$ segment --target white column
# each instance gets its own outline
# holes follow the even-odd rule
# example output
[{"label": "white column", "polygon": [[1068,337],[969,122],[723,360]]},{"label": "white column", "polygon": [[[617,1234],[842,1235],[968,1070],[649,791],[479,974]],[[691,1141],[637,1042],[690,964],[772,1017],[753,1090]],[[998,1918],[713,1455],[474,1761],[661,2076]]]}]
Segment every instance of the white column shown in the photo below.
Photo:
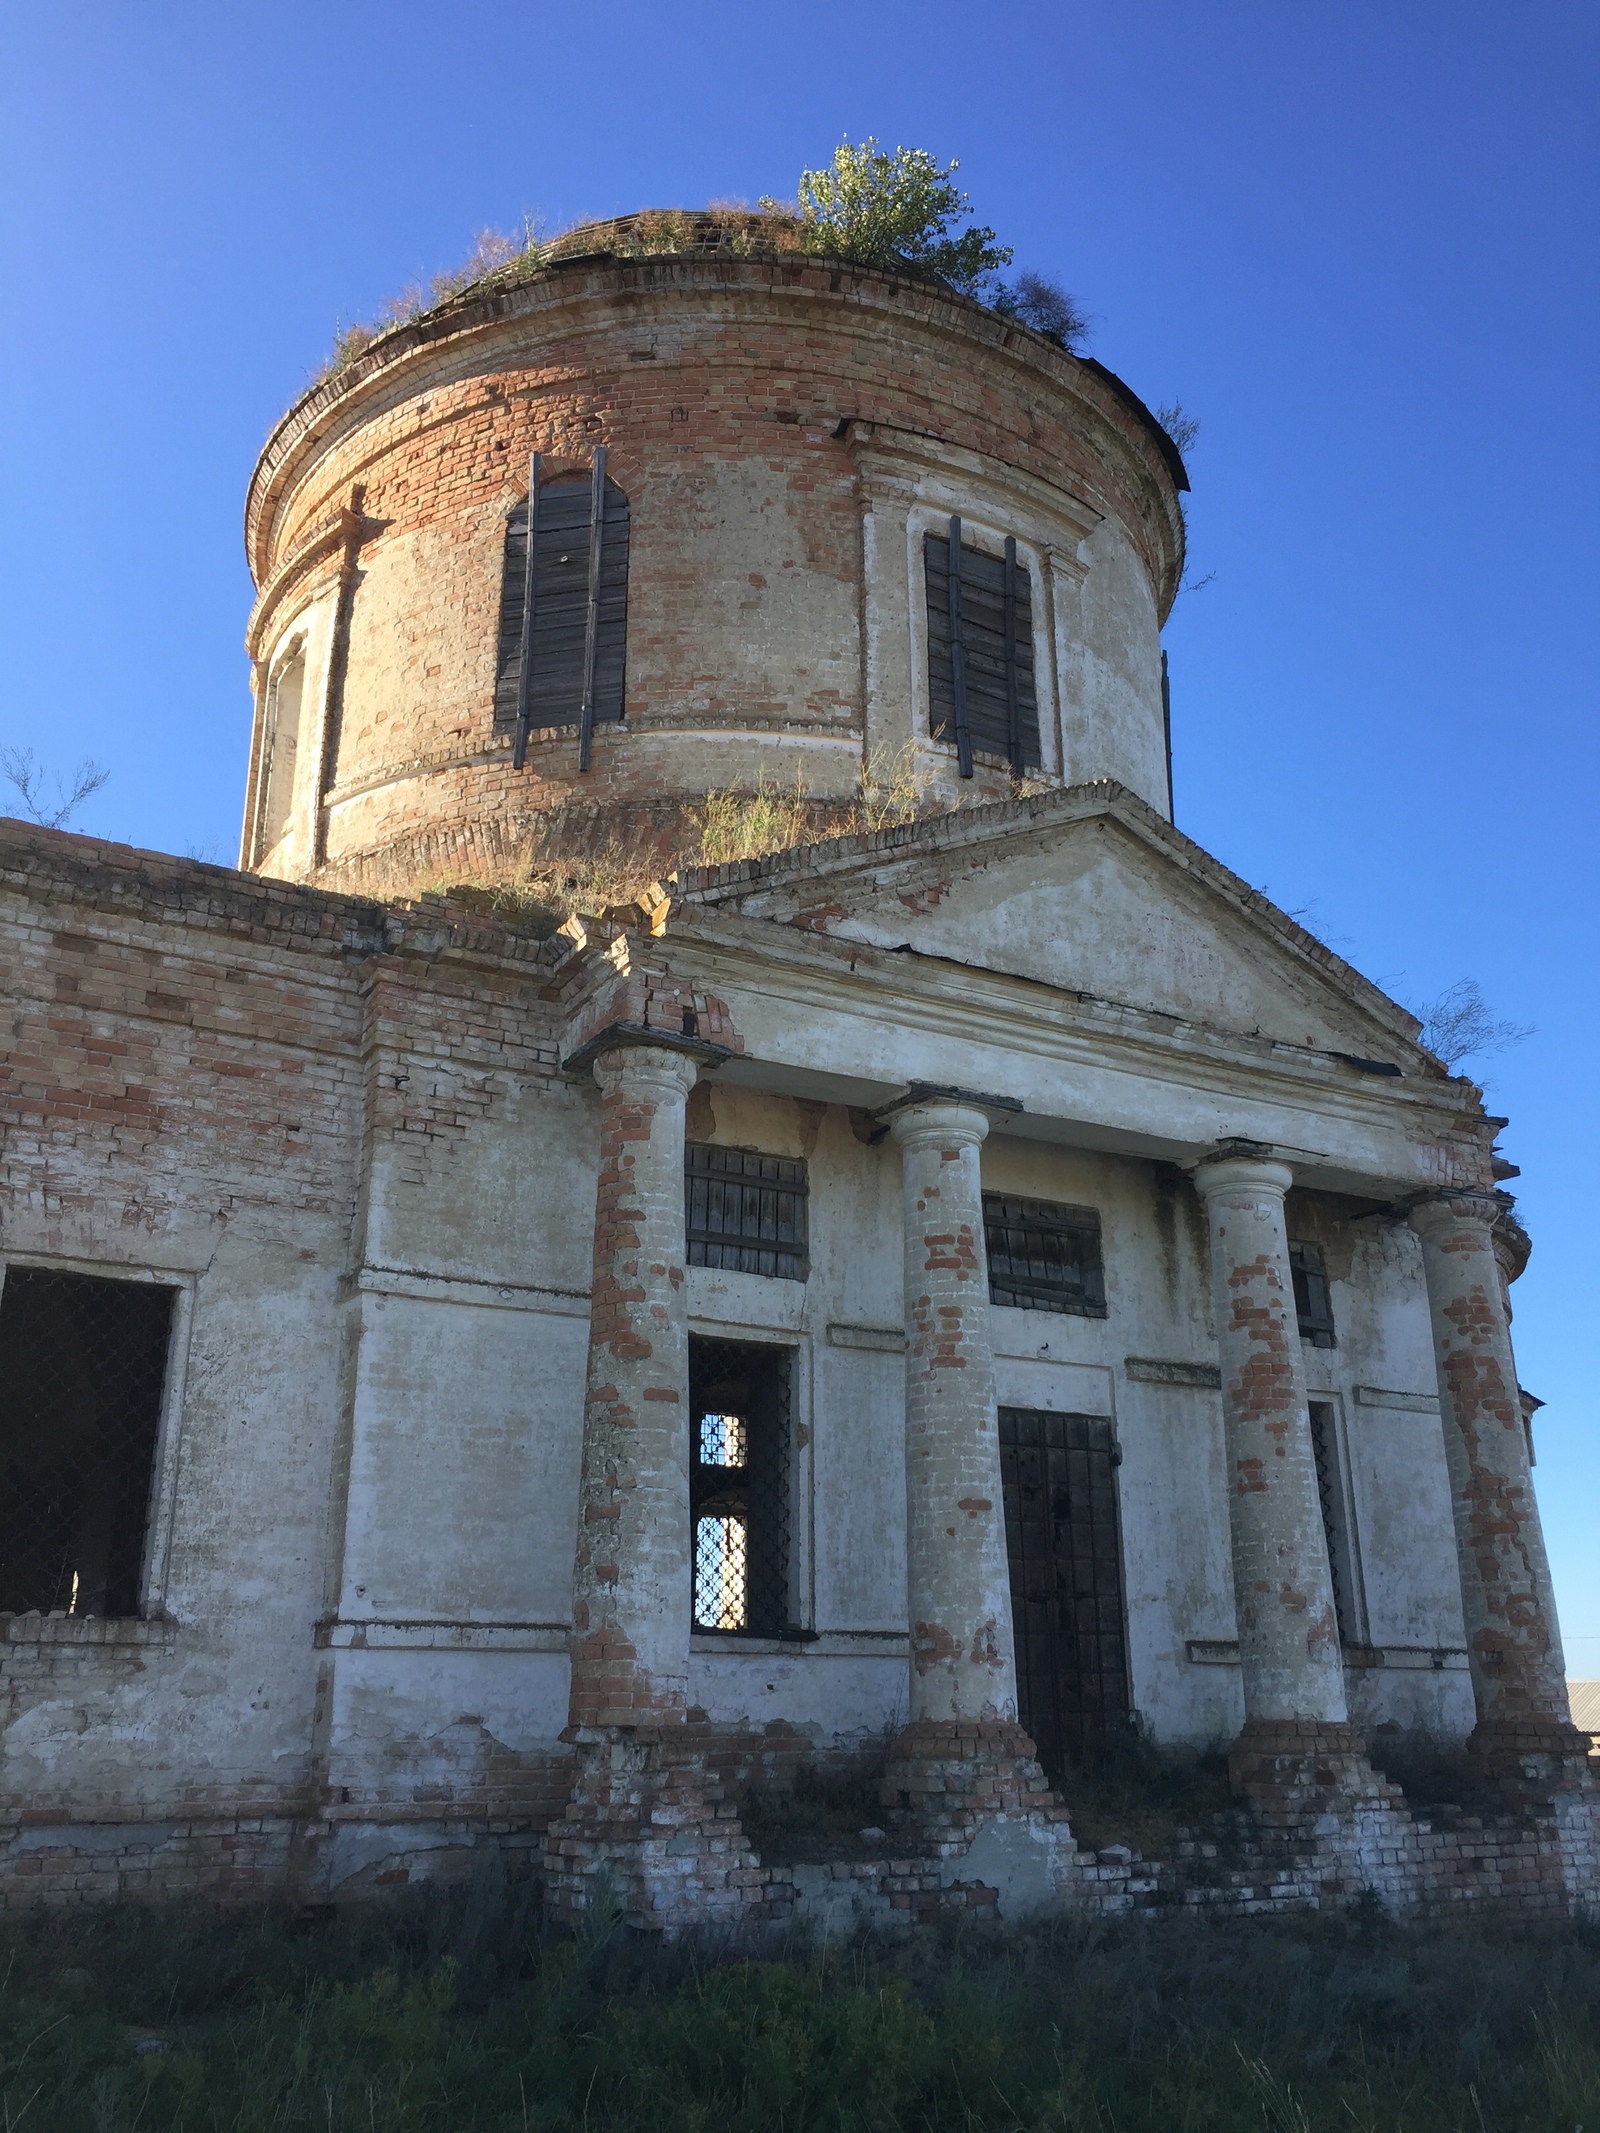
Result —
[{"label": "white column", "polygon": [[692,1585],[689,1485],[689,1411],[684,1176],[685,1104],[696,1077],[696,1063],[681,1052],[645,1045],[601,1053],[593,1068],[602,1090],[601,1149],[595,1220],[592,1307],[575,1577],[570,1724],[576,1731],[680,1721],[686,1707]]},{"label": "white column", "polygon": [[1573,1732],[1547,1556],[1534,1492],[1503,1289],[1492,1238],[1499,1207],[1491,1194],[1456,1193],[1418,1205],[1409,1218],[1422,1243],[1477,1720],[1475,1746],[1514,1757],[1520,1752],[1582,1753],[1581,1737]]},{"label": "white column", "polygon": [[1017,1690],[1000,1468],[979,1156],[989,1125],[982,1111],[942,1099],[900,1111],[890,1129],[902,1153],[904,1218],[908,1597],[912,1652],[910,1721],[1017,1721]]},{"label": "white column", "polygon": [[1258,1157],[1224,1157],[1202,1165],[1194,1177],[1209,1217],[1213,1292],[1220,1353],[1233,1570],[1247,1730],[1253,1721],[1343,1725],[1348,1715],[1330,1567],[1321,1515],[1284,1217],[1284,1199],[1293,1175],[1282,1163]]}]

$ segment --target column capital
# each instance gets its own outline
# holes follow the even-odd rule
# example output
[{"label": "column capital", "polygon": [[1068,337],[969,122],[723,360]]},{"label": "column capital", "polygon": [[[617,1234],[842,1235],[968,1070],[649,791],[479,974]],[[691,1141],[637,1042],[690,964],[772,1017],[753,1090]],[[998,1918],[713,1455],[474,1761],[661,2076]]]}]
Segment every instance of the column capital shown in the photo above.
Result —
[{"label": "column capital", "polygon": [[1435,1237],[1449,1227],[1469,1224],[1481,1226],[1485,1232],[1491,1231],[1503,1212],[1501,1201],[1493,1192],[1463,1190],[1441,1193],[1418,1202],[1409,1211],[1408,1218],[1412,1227],[1425,1238]]},{"label": "column capital", "polygon": [[627,1041],[594,1052],[587,1064],[603,1091],[621,1083],[670,1099],[680,1095],[686,1096],[694,1087],[699,1074],[698,1062],[692,1054],[678,1048]]},{"label": "column capital", "polygon": [[980,1147],[989,1132],[989,1121],[985,1112],[967,1104],[946,1099],[929,1098],[895,1112],[890,1122],[890,1137],[902,1150],[935,1143],[960,1148]]},{"label": "column capital", "polygon": [[1203,1199],[1208,1202],[1219,1193],[1237,1191],[1271,1194],[1281,1201],[1295,1181],[1292,1169],[1274,1156],[1266,1146],[1224,1142],[1214,1154],[1202,1160],[1191,1172],[1192,1181]]}]

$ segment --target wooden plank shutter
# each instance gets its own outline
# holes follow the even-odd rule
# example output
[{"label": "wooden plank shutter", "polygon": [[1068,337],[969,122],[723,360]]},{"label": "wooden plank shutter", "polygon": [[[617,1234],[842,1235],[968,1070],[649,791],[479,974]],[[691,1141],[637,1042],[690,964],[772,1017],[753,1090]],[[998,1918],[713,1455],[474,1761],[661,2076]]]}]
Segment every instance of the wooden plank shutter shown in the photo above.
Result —
[{"label": "wooden plank shutter", "polygon": [[955,743],[961,776],[970,777],[972,749],[1007,760],[1017,776],[1042,763],[1034,668],[1030,572],[1017,559],[1015,539],[1007,539],[1003,557],[993,557],[961,542],[959,518],[951,518],[949,536],[930,532],[924,542],[929,654],[930,726],[933,737]]},{"label": "wooden plank shutter", "polygon": [[[588,738],[595,724],[618,722],[623,717],[630,517],[627,496],[605,475],[603,450],[592,474],[541,480],[536,462],[530,470],[530,500],[511,512],[506,527],[495,697],[495,731],[514,735],[513,764],[520,769],[528,733],[573,723],[579,727],[581,769],[588,769]],[[529,543],[530,503],[534,537]]]}]

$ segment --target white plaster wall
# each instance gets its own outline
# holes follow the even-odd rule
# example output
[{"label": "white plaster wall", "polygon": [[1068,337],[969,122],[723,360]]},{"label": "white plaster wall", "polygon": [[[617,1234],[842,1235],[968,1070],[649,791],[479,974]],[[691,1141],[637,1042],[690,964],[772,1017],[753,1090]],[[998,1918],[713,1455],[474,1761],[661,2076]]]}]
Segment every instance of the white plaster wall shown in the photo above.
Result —
[{"label": "white plaster wall", "polygon": [[[309,1769],[315,1661],[312,1630],[320,1606],[340,1363],[335,1266],[315,1263],[315,1248],[289,1249],[273,1223],[244,1217],[211,1245],[198,1272],[178,1437],[174,1512],[164,1580],[154,1596],[150,1643],[132,1651],[44,1647],[45,1664],[14,1680],[2,1739],[5,1788],[39,1800],[156,1808],[198,1799],[273,1801],[304,1782]],[[200,1238],[168,1238],[151,1256],[169,1266]],[[112,1274],[117,1267],[98,1258],[84,1269]]]},{"label": "white plaster wall", "polygon": [[567,1624],[570,1614],[587,1324],[584,1318],[372,1294],[363,1298],[340,1618]]},{"label": "white plaster wall", "polygon": [[397,1054],[379,1070],[403,1075],[431,1106],[476,1118],[461,1134],[391,1139],[370,1150],[365,1262],[461,1280],[530,1285],[587,1296],[592,1275],[593,1221],[598,1143],[598,1090],[565,1083],[525,1082],[514,1073],[475,1070],[455,1060]]},{"label": "white plaster wall", "polygon": [[1164,816],[1170,814],[1161,685],[1160,624],[1149,576],[1122,527],[1108,518],[1083,543],[1079,555],[1089,566],[1082,578],[1058,574],[1056,599],[1057,667],[1060,679],[1065,781],[1073,785],[1107,777],[1125,784]]}]

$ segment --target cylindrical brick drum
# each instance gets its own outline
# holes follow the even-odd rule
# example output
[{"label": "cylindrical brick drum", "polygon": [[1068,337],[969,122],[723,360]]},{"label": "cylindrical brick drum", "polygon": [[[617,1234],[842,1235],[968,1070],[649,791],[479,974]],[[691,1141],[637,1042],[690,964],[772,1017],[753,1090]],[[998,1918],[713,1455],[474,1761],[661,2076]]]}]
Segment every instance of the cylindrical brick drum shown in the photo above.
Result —
[{"label": "cylindrical brick drum", "polygon": [[392,892],[480,876],[554,854],[675,857],[695,837],[689,812],[709,791],[801,786],[812,826],[825,834],[869,778],[898,777],[930,811],[968,794],[1003,797],[1018,777],[1054,785],[1112,778],[1169,812],[1158,633],[1183,568],[1182,461],[1144,405],[1109,372],[939,284],[763,249],[762,218],[720,216],[596,224],[385,335],[306,394],[272,434],[249,491],[246,544],[259,595],[249,630],[258,705],[241,863],[268,874]]}]

